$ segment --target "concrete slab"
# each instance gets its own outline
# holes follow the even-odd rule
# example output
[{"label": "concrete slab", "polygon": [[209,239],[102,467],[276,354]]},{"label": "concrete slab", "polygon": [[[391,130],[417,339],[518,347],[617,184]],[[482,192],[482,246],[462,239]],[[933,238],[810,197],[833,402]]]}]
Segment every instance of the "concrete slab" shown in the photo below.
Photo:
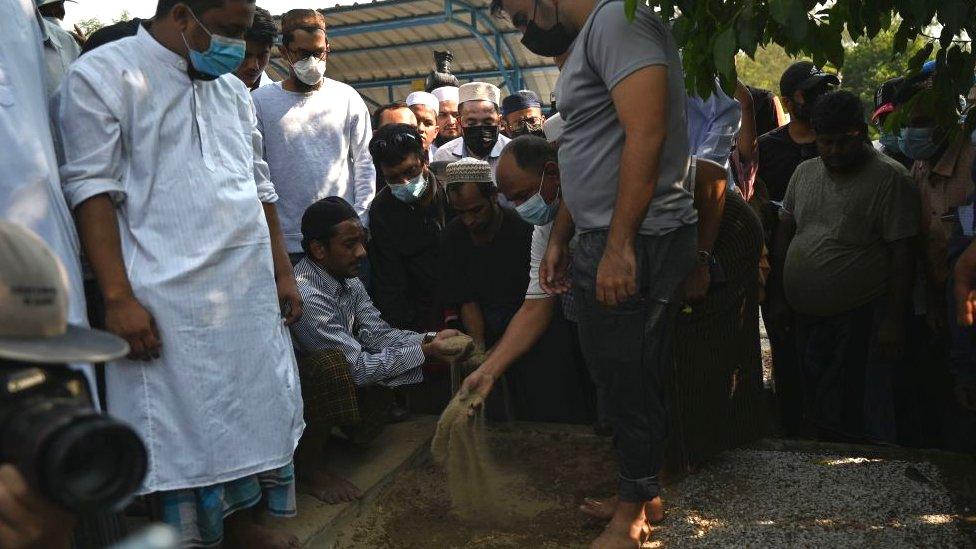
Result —
[{"label": "concrete slab", "polygon": [[359,517],[362,512],[369,507],[378,492],[396,477],[397,473],[428,455],[427,450],[436,425],[437,418],[433,416],[424,416],[404,422],[387,426],[378,438],[365,449],[343,448],[341,452],[334,453],[333,459],[329,464],[332,469],[358,486],[364,492],[364,497],[356,502],[334,505],[328,505],[306,494],[298,494],[298,516],[291,519],[274,520],[273,526],[287,531],[297,536],[305,548],[331,548],[335,543],[335,536],[345,525]]}]

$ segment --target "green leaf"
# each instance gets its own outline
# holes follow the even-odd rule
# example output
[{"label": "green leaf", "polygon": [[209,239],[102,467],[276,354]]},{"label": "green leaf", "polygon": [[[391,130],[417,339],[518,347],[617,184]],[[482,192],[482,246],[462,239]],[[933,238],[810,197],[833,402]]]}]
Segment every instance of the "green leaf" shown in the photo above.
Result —
[{"label": "green leaf", "polygon": [[716,37],[713,44],[713,54],[715,65],[721,75],[727,78],[733,78],[735,68],[734,57],[738,50],[737,46],[736,37],[733,26],[728,26],[721,32]]},{"label": "green leaf", "polygon": [[790,16],[792,0],[770,0],[768,4],[770,16],[778,23],[783,26],[786,26]]},{"label": "green leaf", "polygon": [[790,6],[789,19],[789,26],[795,40],[802,42],[807,38],[810,22],[807,12],[803,4],[797,1],[793,1]]},{"label": "green leaf", "polygon": [[908,68],[910,72],[916,72],[920,70],[923,64],[930,56],[934,48],[934,44],[929,43],[913,55],[908,64]]},{"label": "green leaf", "polygon": [[683,46],[688,43],[695,22],[689,17],[681,15],[675,21],[672,27],[672,33],[678,45]]},{"label": "green leaf", "polygon": [[625,13],[627,18],[629,22],[633,22],[635,18],[635,15],[638,4],[638,0],[625,0]]}]

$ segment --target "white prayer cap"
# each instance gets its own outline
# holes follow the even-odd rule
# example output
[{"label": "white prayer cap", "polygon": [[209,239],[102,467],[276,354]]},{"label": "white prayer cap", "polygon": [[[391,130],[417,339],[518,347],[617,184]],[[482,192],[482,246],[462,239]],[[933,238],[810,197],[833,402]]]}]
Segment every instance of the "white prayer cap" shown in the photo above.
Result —
[{"label": "white prayer cap", "polygon": [[481,82],[472,82],[461,85],[459,89],[459,104],[467,101],[478,100],[482,100],[491,102],[497,106],[500,104],[501,98],[499,88],[493,84]]},{"label": "white prayer cap", "polygon": [[433,110],[435,114],[439,112],[439,99],[431,93],[421,91],[417,91],[409,94],[406,99],[407,106],[419,105],[423,105]]},{"label": "white prayer cap", "polygon": [[459,96],[458,87],[452,86],[445,86],[434,89],[431,93],[440,101],[451,101],[458,102]]},{"label": "white prayer cap", "polygon": [[553,143],[557,142],[561,138],[565,124],[559,112],[546,120],[543,125],[543,131],[548,142]]}]

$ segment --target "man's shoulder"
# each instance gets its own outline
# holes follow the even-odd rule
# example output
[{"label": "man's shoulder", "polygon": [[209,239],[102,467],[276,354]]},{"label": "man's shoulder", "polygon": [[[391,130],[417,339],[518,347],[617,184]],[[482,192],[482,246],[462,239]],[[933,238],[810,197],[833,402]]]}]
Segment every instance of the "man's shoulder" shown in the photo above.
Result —
[{"label": "man's shoulder", "polygon": [[758,142],[760,149],[764,146],[775,146],[786,143],[792,143],[788,133],[788,125],[784,125],[769,131],[758,138]]},{"label": "man's shoulder", "polygon": [[350,105],[359,107],[366,108],[365,102],[357,90],[350,85],[340,81],[325,77],[322,85],[318,91],[319,93],[326,92],[333,102],[338,97],[343,97],[348,100]]},{"label": "man's shoulder", "polygon": [[872,147],[872,150],[874,157],[873,163],[877,165],[879,170],[883,173],[890,174],[895,177],[911,178],[910,172],[900,162],[884,153]]},{"label": "man's shoulder", "polygon": [[397,208],[399,202],[392,194],[389,187],[385,187],[375,194],[376,195],[371,203],[369,208],[371,225],[371,230],[376,226],[374,221],[379,220],[381,225],[386,220],[382,214],[387,214]]},{"label": "man's shoulder", "polygon": [[250,92],[255,103],[264,102],[268,101],[282,94],[283,91],[280,83],[272,82],[272,83],[259,87],[255,90]]},{"label": "man's shoulder", "polygon": [[503,213],[506,225],[509,225],[511,231],[521,237],[530,238],[534,230],[534,225],[526,222],[518,215],[516,211],[510,208],[502,207],[501,209]]},{"label": "man's shoulder", "polygon": [[70,65],[65,73],[65,79],[73,74],[82,75],[86,79],[91,79],[96,85],[94,89],[104,89],[122,81],[123,74],[142,70],[142,57],[136,36],[127,36],[90,51],[79,57]]},{"label": "man's shoulder", "polygon": [[461,147],[463,146],[463,137],[458,137],[440,146],[434,156],[434,161],[455,161],[460,154]]}]

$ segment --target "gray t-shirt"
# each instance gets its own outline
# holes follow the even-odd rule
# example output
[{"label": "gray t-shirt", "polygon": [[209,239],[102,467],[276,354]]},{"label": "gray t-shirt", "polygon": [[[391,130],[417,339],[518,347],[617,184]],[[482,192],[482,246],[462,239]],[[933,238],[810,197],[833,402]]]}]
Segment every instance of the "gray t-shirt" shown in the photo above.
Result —
[{"label": "gray t-shirt", "polygon": [[785,195],[782,215],[792,214],[796,223],[796,232],[787,252],[783,282],[787,300],[798,312],[810,315],[827,316],[846,312],[869,302],[887,292],[891,266],[889,243],[916,236],[919,230],[920,204],[916,186],[903,165],[871,150],[872,159],[856,173],[843,177],[831,175],[820,158],[804,161],[794,172]]},{"label": "gray t-shirt", "polygon": [[369,112],[362,98],[351,86],[326,78],[319,89],[308,93],[298,93],[285,90],[280,82],[258,88],[252,93],[259,129],[264,137],[264,156],[279,198],[277,209],[288,253],[302,252],[301,219],[307,207],[318,200],[330,196],[340,196],[353,206],[365,226],[368,222],[368,208],[375,194],[375,169],[367,147],[372,136]]},{"label": "gray t-shirt", "polygon": [[624,12],[624,0],[603,0],[596,6],[575,40],[559,77],[556,94],[559,110],[565,122],[559,153],[563,195],[578,230],[583,232],[608,228],[616,202],[621,159],[625,138],[610,92],[617,84],[638,70],[653,65],[666,65],[668,74],[667,135],[660,158],[658,183],[647,214],[639,229],[641,235],[660,235],[697,221],[692,195],[682,187],[688,168],[689,156],[684,79],[679,51],[668,27],[643,3],[639,3],[634,22],[628,22]]}]

